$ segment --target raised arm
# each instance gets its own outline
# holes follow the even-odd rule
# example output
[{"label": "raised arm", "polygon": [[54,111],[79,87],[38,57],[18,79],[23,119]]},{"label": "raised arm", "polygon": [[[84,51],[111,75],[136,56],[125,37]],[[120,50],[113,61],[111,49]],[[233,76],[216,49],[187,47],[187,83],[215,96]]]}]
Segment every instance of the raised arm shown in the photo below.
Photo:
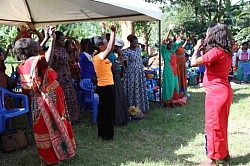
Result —
[{"label": "raised arm", "polygon": [[35,26],[31,23],[27,23],[27,24],[31,31],[32,31],[38,36],[39,42],[40,44],[41,40],[42,42],[44,38],[42,33],[41,33],[37,30],[36,30]]},{"label": "raised arm", "polygon": [[54,49],[56,37],[55,31],[55,29],[56,31],[55,26],[50,26],[49,30],[50,42],[48,51],[47,51],[45,56],[46,60],[50,66],[51,66],[53,58]]},{"label": "raised arm", "polygon": [[17,35],[14,40],[14,43],[21,38],[22,38],[23,35],[27,29],[25,25],[22,25],[18,27],[19,30]]},{"label": "raised arm", "polygon": [[111,32],[110,39],[109,41],[106,49],[103,53],[103,57],[104,59],[108,57],[109,53],[114,50],[115,36],[116,29],[115,25],[111,24],[110,27]]},{"label": "raised arm", "polygon": [[168,30],[167,34],[164,40],[167,41],[169,40],[169,36],[172,31],[173,30],[169,29]]},{"label": "raised arm", "polygon": [[184,48],[185,48],[187,43],[190,39],[188,38],[187,37],[183,45],[181,46]]},{"label": "raised arm", "polygon": [[101,35],[102,39],[106,39],[106,27],[104,22],[100,22],[101,32],[102,32]]},{"label": "raised arm", "polygon": [[194,52],[191,58],[191,66],[194,67],[198,66],[203,63],[202,57],[198,57],[198,53],[203,45],[204,42],[201,38],[199,41],[198,39],[196,46],[194,48]]},{"label": "raised arm", "polygon": [[44,28],[44,36],[45,36],[43,40],[40,44],[40,46],[44,48],[46,44],[46,43],[49,39],[50,38],[49,34],[49,30],[50,26],[48,25],[47,24]]},{"label": "raised arm", "polygon": [[170,24],[168,28],[168,31],[166,36],[164,40],[166,43],[169,39],[169,36],[170,34],[173,30],[175,25],[174,24]]}]

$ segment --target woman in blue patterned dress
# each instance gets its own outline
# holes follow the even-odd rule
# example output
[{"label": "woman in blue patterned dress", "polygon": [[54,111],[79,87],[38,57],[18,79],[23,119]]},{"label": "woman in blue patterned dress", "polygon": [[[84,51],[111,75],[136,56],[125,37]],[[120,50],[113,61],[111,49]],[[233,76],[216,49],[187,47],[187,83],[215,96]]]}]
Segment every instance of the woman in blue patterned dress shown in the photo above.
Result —
[{"label": "woman in blue patterned dress", "polygon": [[[130,43],[130,47],[127,48],[122,51],[122,55],[124,60],[126,60],[126,66],[124,70],[124,81],[124,88],[125,96],[128,102],[128,106],[135,106],[141,110],[143,112],[149,110],[149,103],[145,84],[146,80],[144,71],[143,62],[141,55],[141,50],[139,46],[138,48],[138,39],[137,37],[133,35],[129,35],[127,38]],[[143,58],[146,59],[148,58]]]}]

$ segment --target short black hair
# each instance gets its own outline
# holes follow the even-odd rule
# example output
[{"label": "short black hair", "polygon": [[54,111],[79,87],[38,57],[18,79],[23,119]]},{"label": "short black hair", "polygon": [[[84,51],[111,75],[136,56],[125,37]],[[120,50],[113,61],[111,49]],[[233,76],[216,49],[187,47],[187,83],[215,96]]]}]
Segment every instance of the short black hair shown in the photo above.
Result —
[{"label": "short black hair", "polygon": [[56,36],[56,40],[58,40],[63,36],[64,36],[63,32],[59,31],[57,31],[55,32]]},{"label": "short black hair", "polygon": [[242,47],[244,45],[249,45],[249,43],[245,41],[245,42],[242,43]]}]

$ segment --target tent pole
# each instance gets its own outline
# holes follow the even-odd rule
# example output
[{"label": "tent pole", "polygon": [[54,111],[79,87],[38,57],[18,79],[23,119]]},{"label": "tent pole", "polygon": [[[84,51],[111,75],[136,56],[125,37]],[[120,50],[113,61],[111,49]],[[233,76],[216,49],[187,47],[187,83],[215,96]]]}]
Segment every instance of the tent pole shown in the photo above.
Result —
[{"label": "tent pole", "polygon": [[159,35],[158,34],[159,38],[158,40],[159,52],[159,81],[158,79],[159,83],[159,103],[161,103],[161,92],[162,94],[161,87],[162,86],[161,83],[162,85],[161,78],[162,80],[161,75],[161,20],[159,20],[158,25],[159,33],[158,31]]}]

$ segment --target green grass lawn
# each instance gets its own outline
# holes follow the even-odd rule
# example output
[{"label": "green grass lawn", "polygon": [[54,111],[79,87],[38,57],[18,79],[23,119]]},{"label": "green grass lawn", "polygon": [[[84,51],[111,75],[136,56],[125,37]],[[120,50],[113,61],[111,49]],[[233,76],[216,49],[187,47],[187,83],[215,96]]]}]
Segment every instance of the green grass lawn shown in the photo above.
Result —
[{"label": "green grass lawn", "polygon": [[[174,109],[168,109],[162,108],[158,103],[151,103],[151,109],[146,115],[144,119],[140,121],[132,121],[125,126],[115,127],[115,137],[113,141],[103,141],[97,138],[97,127],[91,123],[91,114],[87,112],[83,112],[83,122],[75,125],[74,129],[77,146],[76,152],[76,156],[60,164],[64,166],[74,165],[85,166],[175,166],[194,165],[206,159],[204,144],[204,93],[203,88],[189,88],[190,96],[187,106],[178,107]],[[232,165],[250,165],[250,90],[249,85],[233,85],[234,93],[234,98],[231,110],[229,122],[229,147],[232,158]],[[0,165],[12,166],[17,165],[29,166],[39,165],[40,161],[33,141],[32,135],[29,133],[30,143],[28,147],[9,153],[4,153],[0,152]],[[19,124],[19,119],[15,119],[15,123],[20,127],[24,127],[30,132],[27,122]],[[27,116],[23,116],[23,121],[27,120]]]}]

